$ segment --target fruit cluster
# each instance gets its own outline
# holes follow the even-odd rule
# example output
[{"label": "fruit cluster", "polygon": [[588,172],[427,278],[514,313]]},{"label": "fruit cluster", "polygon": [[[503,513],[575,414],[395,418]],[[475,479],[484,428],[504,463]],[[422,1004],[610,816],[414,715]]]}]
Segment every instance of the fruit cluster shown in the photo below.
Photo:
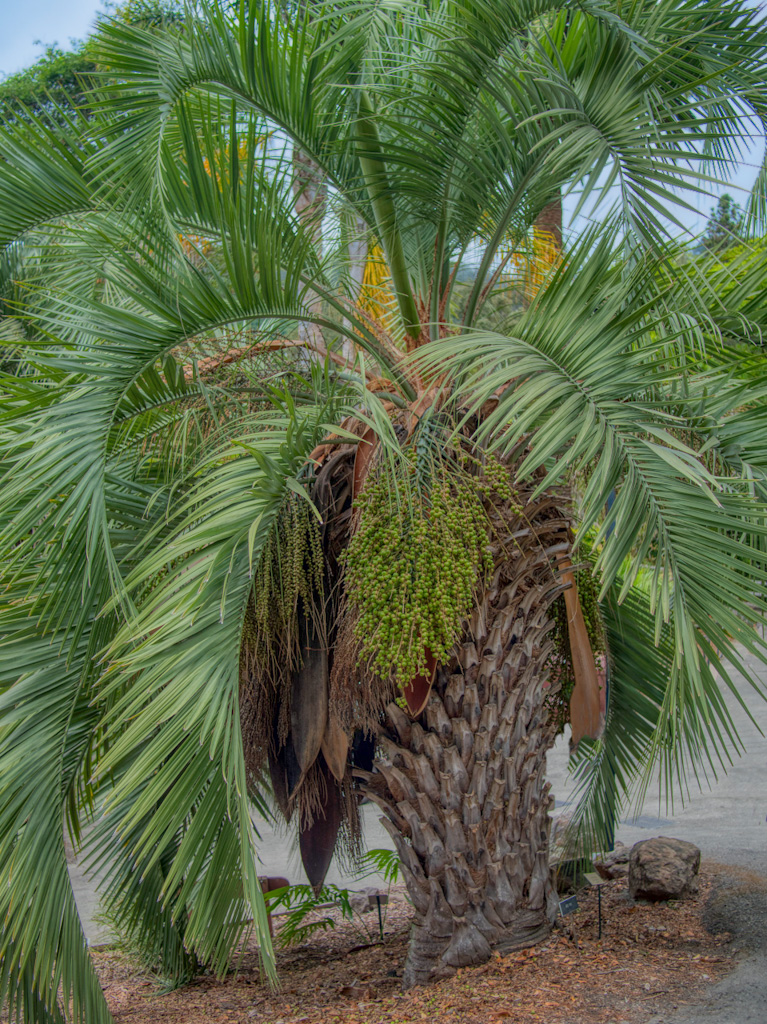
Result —
[{"label": "fruit cluster", "polygon": [[324,603],[324,563],[319,524],[308,502],[291,491],[283,503],[265,543],[254,577],[253,598],[245,618],[243,639],[250,647],[265,673],[275,682],[282,680],[284,673],[296,665],[298,640],[298,606],[301,601],[304,612],[311,615],[319,608],[318,619],[322,619],[321,609]]},{"label": "fruit cluster", "polygon": [[358,524],[345,554],[347,595],[355,611],[355,636],[360,645],[360,664],[385,679],[391,675],[401,687],[426,669],[426,648],[441,662],[447,660],[463,620],[471,612],[482,570],[493,568],[488,546],[488,520],[476,474],[466,471],[463,453],[416,446],[405,450],[400,459],[382,461],[357,501]]}]

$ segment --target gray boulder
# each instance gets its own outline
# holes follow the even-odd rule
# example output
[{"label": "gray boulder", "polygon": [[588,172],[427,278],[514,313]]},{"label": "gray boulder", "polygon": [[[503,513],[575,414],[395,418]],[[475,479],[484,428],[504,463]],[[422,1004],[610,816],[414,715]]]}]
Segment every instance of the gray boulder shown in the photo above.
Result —
[{"label": "gray boulder", "polygon": [[700,865],[700,849],[691,843],[673,838],[659,837],[636,843],[632,848],[629,860],[629,889],[632,898],[656,901],[679,898],[697,891],[697,877]]}]

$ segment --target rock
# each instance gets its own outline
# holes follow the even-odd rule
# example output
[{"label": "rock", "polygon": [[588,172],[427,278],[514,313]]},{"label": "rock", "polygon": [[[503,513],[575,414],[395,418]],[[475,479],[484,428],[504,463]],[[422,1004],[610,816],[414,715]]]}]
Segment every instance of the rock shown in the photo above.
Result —
[{"label": "rock", "polygon": [[389,898],[387,892],[382,892],[374,887],[364,887],[363,889],[349,894],[349,902],[352,909],[355,913],[364,914],[377,909],[379,905],[382,907],[387,906]]},{"label": "rock", "polygon": [[625,879],[629,871],[629,848],[622,843],[615,843],[615,849],[594,861],[594,866],[602,878],[609,882],[613,879]]},{"label": "rock", "polygon": [[594,862],[594,866],[599,875],[606,880],[611,880],[627,876],[629,872],[629,863],[630,851],[624,844],[618,841],[613,850]]},{"label": "rock", "polygon": [[700,865],[700,850],[694,844],[673,838],[658,837],[636,843],[631,850],[629,861],[629,888],[632,898],[656,901],[678,898],[698,890],[696,881]]},{"label": "rock", "polygon": [[353,912],[357,914],[363,914],[370,911],[370,902],[368,896],[363,893],[349,893],[349,903]]}]

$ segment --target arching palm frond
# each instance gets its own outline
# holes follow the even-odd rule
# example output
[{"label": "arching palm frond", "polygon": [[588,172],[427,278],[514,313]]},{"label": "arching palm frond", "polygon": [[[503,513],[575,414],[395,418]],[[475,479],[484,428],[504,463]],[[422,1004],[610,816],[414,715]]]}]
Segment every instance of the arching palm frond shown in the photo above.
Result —
[{"label": "arching palm frond", "polygon": [[641,780],[643,770],[650,760],[653,738],[657,729],[665,688],[673,669],[673,645],[668,627],[664,627],[660,645],[647,645],[646,637],[655,627],[648,596],[637,586],[631,588],[622,603],[618,602],[621,581],[617,580],[601,604],[609,655],[608,677],[609,681],[608,709],[604,735],[600,740],[583,743],[574,760],[573,774],[576,785],[571,801],[575,805],[570,814],[567,837],[577,850],[607,850],[611,848],[615,830]]},{"label": "arching palm frond", "polygon": [[[144,873],[159,865],[169,842],[181,835],[176,854],[166,868],[163,897],[172,902],[174,916],[186,913],[185,944],[204,961],[225,972],[237,940],[248,926],[247,906],[256,914],[262,939],[266,923],[258,888],[248,802],[250,789],[244,775],[238,707],[240,640],[251,584],[251,569],[291,483],[300,489],[298,477],[310,452],[327,434],[343,409],[343,396],[328,396],[313,408],[276,410],[268,415],[261,430],[250,429],[238,437],[238,449],[230,443],[201,459],[192,472],[202,479],[179,504],[166,547],[148,552],[126,582],[142,594],[153,580],[161,581],[143,600],[136,619],[129,622],[113,642],[104,698],[111,703],[104,727],[113,744],[100,765],[100,774],[117,773],[117,782],[109,800],[124,832],[134,835],[129,849]],[[242,449],[243,443],[259,451],[258,463]],[[214,853],[210,844],[211,828],[218,832]],[[199,756],[201,744],[208,750],[205,759]]]},{"label": "arching palm frond", "polygon": [[[709,668],[727,658],[751,679],[740,650],[763,653],[763,640],[750,624],[765,613],[763,591],[765,522],[763,507],[739,466],[709,469],[704,454],[717,455],[720,423],[748,431],[748,444],[759,447],[759,424],[734,413],[741,396],[732,391],[725,406],[720,399],[717,417],[694,448],[698,392],[718,381],[703,369],[687,369],[684,352],[697,350],[697,323],[668,320],[664,297],[669,291],[656,261],[624,267],[604,240],[592,245],[587,238],[516,323],[514,336],[474,333],[433,343],[416,354],[418,366],[449,375],[457,383],[458,397],[474,411],[493,403],[479,430],[492,449],[511,450],[524,438],[529,449],[521,472],[547,467],[546,488],[569,473],[584,475],[577,516],[583,532],[596,525],[597,565],[608,588],[629,561],[620,596],[624,598],[643,565],[651,565],[650,606],[655,619],[654,640],[659,643],[666,623],[672,623],[673,663],[658,724],[657,743],[687,738],[693,750],[716,759],[719,739],[732,728]],[[704,708],[703,719],[711,729],[711,746],[701,744],[692,707]]]}]

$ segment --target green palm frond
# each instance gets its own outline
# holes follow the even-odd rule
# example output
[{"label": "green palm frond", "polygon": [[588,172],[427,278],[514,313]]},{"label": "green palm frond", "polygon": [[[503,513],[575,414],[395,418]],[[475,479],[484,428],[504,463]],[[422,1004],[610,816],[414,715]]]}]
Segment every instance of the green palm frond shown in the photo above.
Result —
[{"label": "green palm frond", "polygon": [[[128,586],[142,594],[159,579],[112,644],[103,698],[111,704],[104,725],[111,746],[99,764],[99,776],[117,779],[107,804],[112,819],[119,813],[121,843],[130,835],[130,859],[140,876],[155,872],[166,857],[162,893],[173,919],[185,918],[184,945],[221,972],[226,971],[238,940],[249,930],[248,908],[255,915],[267,971],[272,971],[263,903],[258,890],[249,809],[249,787],[244,776],[238,706],[240,638],[252,581],[251,571],[292,481],[300,488],[299,475],[310,451],[327,435],[343,406],[343,398],[330,395],[316,407],[271,412],[260,431],[253,427],[201,459],[192,471],[197,483],[175,509],[172,533],[163,546],[148,553],[126,580]],[[128,897],[117,886],[109,900],[124,904]],[[259,453],[257,461],[243,450],[243,444]],[[178,847],[170,859],[168,843]]]},{"label": "green palm frond", "polygon": [[[669,683],[673,680],[675,656],[672,629],[665,625],[658,645],[648,645],[646,636],[653,631],[654,617],[650,603],[648,573],[644,573],[621,601],[622,579],[618,577],[600,604],[608,648],[609,699],[605,735],[598,741],[585,741],[571,760],[575,788],[567,834],[577,848],[603,851],[610,848],[616,828],[633,803],[644,798],[658,762],[655,751]],[[715,668],[726,678],[722,665],[704,661],[701,666],[701,682],[706,698],[724,728],[707,723],[691,703],[684,710],[683,743],[672,732],[662,738],[661,772],[658,778],[659,797],[672,800],[681,780],[684,795],[689,795],[690,775],[700,784],[709,784],[732,763],[732,756],[743,749],[737,735],[729,725]],[[711,751],[716,750],[718,765],[711,762]]]},{"label": "green palm frond", "polygon": [[[4,248],[34,229],[94,209],[94,181],[86,166],[96,147],[85,135],[86,119],[73,110],[67,113],[63,124],[50,120],[44,115],[31,114],[23,121],[4,122],[0,140],[0,157],[4,172],[0,178],[0,245]],[[30,181],[36,184],[30,189]]]},{"label": "green palm frond", "polygon": [[609,690],[607,718],[604,736],[598,741],[586,741],[576,753],[573,768],[576,789],[571,800],[575,804],[569,824],[570,836],[589,850],[608,850],[611,846],[614,832],[650,759],[653,737],[657,728],[666,685],[672,674],[674,655],[672,639],[668,627],[664,628],[660,645],[648,645],[647,636],[655,627],[648,597],[638,585],[632,586],[622,603],[618,601],[622,582],[619,578],[611,587],[600,606],[607,641]]},{"label": "green palm frond", "polygon": [[[452,253],[466,249],[481,222],[486,246],[470,311],[509,229],[522,232],[551,197],[581,181],[582,202],[597,201],[614,182],[619,189],[618,212],[624,227],[653,245],[665,216],[738,155],[757,96],[765,32],[739,2],[691,7],[674,0],[614,12],[599,4],[584,3],[576,16],[562,4],[466,3],[414,9],[398,4],[371,5],[348,2],[311,6],[287,24],[276,4],[244,5],[235,15],[213,5],[186,19],[184,33],[163,35],[117,24],[102,33],[103,60],[118,78],[105,86],[108,109],[125,109],[125,117],[116,119],[114,141],[98,158],[100,168],[119,165],[137,204],[154,195],[170,210],[174,161],[187,145],[196,114],[222,126],[255,116],[261,132],[275,130],[313,160],[324,180],[378,232],[383,227],[363,164],[379,151],[389,211],[385,233],[396,232],[416,286]],[[372,142],[361,100],[373,114],[378,142]],[[382,236],[396,276],[401,262]],[[397,292],[408,306],[404,279]],[[737,29],[749,20],[748,37]]]},{"label": "green palm frond", "polygon": [[[295,26],[287,26],[276,4],[242,4],[237,12],[212,3],[201,8],[198,17],[188,11],[183,32],[158,34],[136,26],[111,22],[99,35],[98,58],[115,78],[103,86],[105,107],[112,113],[124,109],[127,117],[120,128],[115,122],[112,143],[95,162],[101,167],[121,166],[140,198],[163,194],[162,171],[164,158],[179,144],[181,129],[175,116],[176,108],[189,95],[210,90],[235,98],[241,109],[252,109],[291,136],[345,192],[342,166],[333,165],[328,157],[340,130],[321,115],[337,106],[339,89],[334,83],[335,67],[322,47],[328,32],[323,19],[306,10]],[[144,97],[137,106],[136,96]]]},{"label": "green palm frond", "polygon": [[[87,638],[81,641],[80,657],[70,666],[54,653],[49,642],[37,639],[36,652],[27,626],[27,638],[13,637],[4,641],[0,650],[4,688],[0,696],[0,767],[4,781],[0,806],[0,863],[2,867],[0,958],[2,965],[0,1001],[23,1006],[30,1015],[29,990],[34,990],[41,1019],[60,1019],[59,988],[64,1006],[71,1006],[71,1019],[85,1023],[111,1020],[88,952],[67,870],[63,839],[64,811],[73,777],[87,756],[93,732],[87,721],[92,715],[83,696],[89,675],[83,656]],[[18,655],[26,649],[33,667],[18,681]]]},{"label": "green palm frond", "polygon": [[[571,472],[584,478],[577,512],[582,532],[596,526],[597,565],[608,588],[629,560],[620,597],[624,598],[643,565],[651,566],[650,600],[656,644],[671,623],[674,657],[656,737],[661,749],[668,738],[682,739],[711,758],[731,726],[724,703],[715,699],[708,665],[720,666],[724,657],[750,677],[738,644],[753,653],[764,652],[761,637],[751,624],[764,620],[764,511],[742,474],[709,469],[703,453],[692,447],[691,409],[682,397],[689,381],[683,358],[669,359],[669,351],[695,348],[695,325],[668,323],[663,301],[666,288],[655,263],[622,267],[604,240],[591,247],[587,239],[517,323],[515,336],[474,333],[433,343],[417,354],[418,365],[453,377],[458,397],[474,412],[491,400],[496,408],[485,417],[479,432],[493,450],[511,450],[524,438],[528,449],[521,472],[547,467],[543,489]],[[701,746],[691,707],[699,707],[713,746]],[[710,428],[705,446],[716,455],[716,431]]]},{"label": "green palm frond", "polygon": [[[109,813],[103,814],[94,824],[88,843],[99,855],[86,862],[90,871],[104,870],[107,877],[101,896],[102,911],[111,930],[131,948],[139,950],[148,968],[155,971],[175,987],[191,980],[199,966],[197,959],[184,945],[188,915],[182,913],[176,919],[163,900],[163,890],[169,867],[178,850],[180,835],[168,844],[160,860],[151,870],[141,875],[134,870],[132,847],[142,827],[126,835],[119,830],[126,808],[118,806]],[[141,790],[133,798],[140,798]]]},{"label": "green palm frond", "polygon": [[67,1024],[58,1006],[50,1008],[41,996],[32,970],[29,965],[25,967],[15,984],[9,983],[9,975],[13,969],[16,958],[15,951],[11,943],[8,953],[0,963],[0,997],[7,1009],[10,1020],[23,1021],[27,1024]]}]

